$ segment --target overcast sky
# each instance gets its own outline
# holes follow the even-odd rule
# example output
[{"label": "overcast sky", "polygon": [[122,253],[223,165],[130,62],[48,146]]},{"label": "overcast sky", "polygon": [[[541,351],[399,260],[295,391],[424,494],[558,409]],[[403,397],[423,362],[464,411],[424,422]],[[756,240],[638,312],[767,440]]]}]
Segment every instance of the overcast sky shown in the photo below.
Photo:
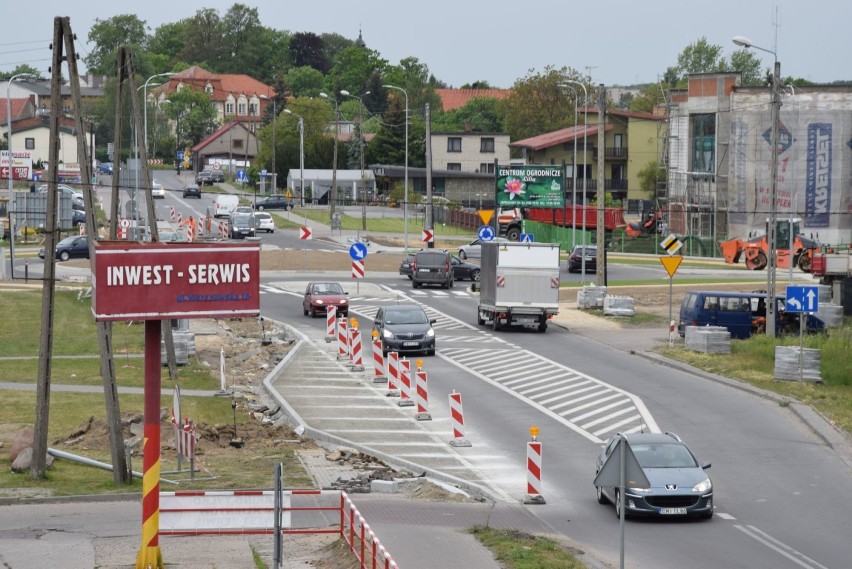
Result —
[{"label": "overcast sky", "polygon": [[[245,5],[256,8],[264,26],[294,32],[333,32],[355,40],[361,28],[366,45],[394,65],[410,55],[425,63],[436,77],[453,87],[483,79],[494,87],[508,88],[530,70],[541,71],[548,65],[571,67],[590,74],[593,82],[614,85],[656,81],[687,45],[706,35],[709,42],[723,46],[726,57],[737,48],[731,43],[732,36],[743,35],[759,46],[777,52],[784,76],[802,77],[818,83],[851,78],[849,26],[852,21],[852,3],[848,0],[721,0],[699,2],[691,0],[613,0],[589,2],[570,0],[541,0],[537,2],[468,0],[413,2],[409,0],[314,1],[248,0]],[[163,0],[99,3],[89,1],[43,0],[34,5],[20,4],[0,28],[0,70],[7,72],[24,62],[47,73],[54,16],[68,16],[78,40],[76,47],[82,58],[88,51],[87,36],[96,18],[104,20],[119,14],[134,13],[153,30],[160,25],[190,17],[200,8],[214,8],[223,16],[234,1],[176,2]],[[768,69],[772,64],[772,55],[758,51]]]}]

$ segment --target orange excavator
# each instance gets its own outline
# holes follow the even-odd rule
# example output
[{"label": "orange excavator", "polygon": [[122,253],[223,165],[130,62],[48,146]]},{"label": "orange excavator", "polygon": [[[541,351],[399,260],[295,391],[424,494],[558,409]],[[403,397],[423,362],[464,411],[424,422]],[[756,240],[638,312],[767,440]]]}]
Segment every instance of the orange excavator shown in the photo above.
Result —
[{"label": "orange excavator", "polygon": [[[777,247],[776,252],[777,268],[789,268],[791,264],[804,272],[811,272],[812,254],[820,248],[820,243],[799,234],[799,219],[777,220],[776,233]],[[731,264],[739,263],[740,259],[744,259],[746,267],[751,270],[764,270],[768,263],[768,255],[769,251],[767,233],[744,240],[736,238],[720,242],[721,250],[726,263]],[[793,236],[791,249],[790,247],[790,235]]]}]

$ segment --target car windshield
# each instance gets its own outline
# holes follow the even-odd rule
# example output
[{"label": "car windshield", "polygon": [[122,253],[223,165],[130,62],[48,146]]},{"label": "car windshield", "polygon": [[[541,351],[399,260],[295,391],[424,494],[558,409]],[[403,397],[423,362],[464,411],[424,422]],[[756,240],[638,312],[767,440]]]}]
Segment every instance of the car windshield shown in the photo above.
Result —
[{"label": "car windshield", "polygon": [[63,239],[59,242],[57,246],[68,246],[75,242],[78,237],[79,236],[70,236],[72,237],[67,237]]},{"label": "car windshield", "polygon": [[233,215],[233,221],[234,223],[247,224],[250,222],[251,216],[250,214],[237,214]]},{"label": "car windshield", "polygon": [[386,311],[385,323],[389,325],[398,324],[421,324],[429,322],[426,315],[421,309],[391,310],[390,309]]},{"label": "car windshield", "polygon": [[596,248],[594,247],[586,247],[585,249],[581,247],[578,247],[575,251],[575,253],[579,255],[583,254],[587,255],[591,255],[596,253]]},{"label": "car windshield", "polygon": [[644,468],[688,468],[697,467],[697,464],[693,456],[685,446],[681,444],[634,444],[631,448],[639,463]]},{"label": "car windshield", "polygon": [[320,283],[312,286],[311,292],[315,295],[337,295],[344,294],[342,287],[337,283]]}]

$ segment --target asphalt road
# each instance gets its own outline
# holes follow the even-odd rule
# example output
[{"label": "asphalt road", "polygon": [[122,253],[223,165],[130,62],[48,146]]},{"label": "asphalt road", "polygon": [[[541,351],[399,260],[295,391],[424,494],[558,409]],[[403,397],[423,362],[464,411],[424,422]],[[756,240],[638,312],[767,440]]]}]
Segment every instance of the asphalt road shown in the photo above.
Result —
[{"label": "asphalt road", "polygon": [[[474,323],[476,298],[458,291],[429,290],[415,297],[407,279],[387,278],[373,282],[403,299],[422,303],[438,316],[438,357],[425,359],[434,417],[447,417],[445,397],[453,388],[463,393],[467,433],[474,447],[457,450],[466,464],[446,466],[447,474],[474,477],[476,482],[516,501],[525,494],[525,443],[530,425],[538,425],[544,446],[543,491],[547,505],[530,506],[530,511],[557,530],[611,561],[618,561],[618,523],[612,507],[597,505],[592,482],[600,442],[616,431],[644,425],[646,429],[676,432],[685,439],[703,461],[711,461],[717,511],[712,521],[651,520],[629,522],[626,534],[627,559],[635,567],[773,567],[846,567],[848,546],[838,530],[848,517],[848,504],[835,489],[849,487],[850,468],[783,406],[702,377],[664,366],[553,326],[545,334],[529,331],[493,332]],[[367,418],[359,424],[333,427],[339,436],[359,437],[359,444],[389,448],[406,460],[427,462],[445,451],[426,444],[416,450],[393,443],[394,429]],[[558,386],[564,374],[573,374],[588,382],[590,411],[625,399],[619,414],[602,412],[593,416],[604,421],[573,419],[560,415]],[[296,294],[264,294],[263,312],[288,322],[316,337],[323,337],[324,321],[303,318]],[[362,292],[352,295],[352,311],[368,319],[380,303],[392,301],[364,283]],[[267,285],[297,293],[301,285],[286,279]],[[427,427],[432,436],[445,436],[446,422]],[[415,429],[400,423],[411,441],[421,440]]]}]

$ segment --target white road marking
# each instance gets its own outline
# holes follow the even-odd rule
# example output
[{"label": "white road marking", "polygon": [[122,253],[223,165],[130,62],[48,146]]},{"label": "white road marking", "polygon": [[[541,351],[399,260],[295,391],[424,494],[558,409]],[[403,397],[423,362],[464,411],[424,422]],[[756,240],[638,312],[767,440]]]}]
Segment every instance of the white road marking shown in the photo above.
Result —
[{"label": "white road marking", "polygon": [[734,527],[750,537],[763,544],[800,566],[807,569],[829,569],[780,541],[770,536],[761,530],[752,525],[744,526],[737,524]]}]

